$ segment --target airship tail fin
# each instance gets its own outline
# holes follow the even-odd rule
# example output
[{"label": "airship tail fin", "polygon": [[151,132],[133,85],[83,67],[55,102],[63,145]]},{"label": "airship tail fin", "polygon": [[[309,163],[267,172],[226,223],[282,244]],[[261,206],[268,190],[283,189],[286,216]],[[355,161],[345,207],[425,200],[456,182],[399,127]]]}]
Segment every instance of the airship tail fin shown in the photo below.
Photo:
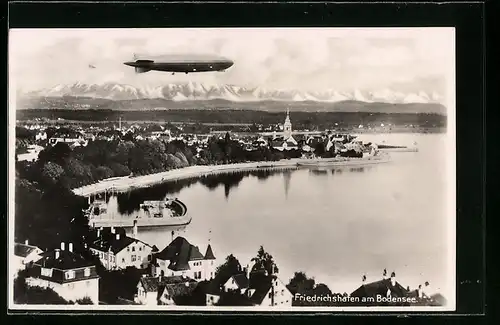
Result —
[{"label": "airship tail fin", "polygon": [[142,67],[135,67],[135,72],[138,73],[147,73],[145,72],[151,71],[151,69]]}]

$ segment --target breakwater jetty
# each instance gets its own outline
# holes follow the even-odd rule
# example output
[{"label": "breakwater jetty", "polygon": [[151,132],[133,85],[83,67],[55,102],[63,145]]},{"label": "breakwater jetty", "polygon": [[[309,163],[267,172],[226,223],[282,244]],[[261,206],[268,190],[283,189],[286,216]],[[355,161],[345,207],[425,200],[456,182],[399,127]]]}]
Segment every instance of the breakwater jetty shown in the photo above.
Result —
[{"label": "breakwater jetty", "polygon": [[278,161],[241,163],[236,164],[191,166],[148,175],[117,177],[101,181],[97,183],[88,185],[73,189],[73,191],[76,195],[85,196],[85,197],[109,191],[117,193],[122,192],[126,192],[135,189],[147,187],[168,181],[172,181],[204,176],[248,171],[284,169],[295,169],[306,165],[310,166],[316,162],[326,163],[336,167],[384,163],[390,161],[389,159],[381,159],[347,158],[344,160],[333,159],[290,159]]}]

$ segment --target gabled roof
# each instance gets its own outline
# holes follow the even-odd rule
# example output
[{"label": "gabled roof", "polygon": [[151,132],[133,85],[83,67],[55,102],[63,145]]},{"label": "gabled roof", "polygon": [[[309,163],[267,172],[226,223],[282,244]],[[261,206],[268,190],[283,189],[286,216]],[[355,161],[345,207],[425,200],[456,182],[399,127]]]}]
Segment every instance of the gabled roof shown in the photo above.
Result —
[{"label": "gabled roof", "polygon": [[140,284],[142,285],[146,292],[157,292],[159,288],[160,284],[160,281],[158,277],[142,277],[139,281]]},{"label": "gabled roof", "polygon": [[195,280],[189,279],[188,281],[184,280],[184,282],[180,283],[168,283],[164,285],[163,290],[160,289],[161,294],[167,294],[171,297],[174,297],[191,294],[197,286],[198,284]]},{"label": "gabled roof", "polygon": [[155,258],[161,260],[170,261],[168,268],[175,271],[186,270],[190,270],[189,261],[198,260],[203,260],[204,256],[199,251],[198,247],[191,245],[185,238],[178,236],[180,237],[175,238],[172,242],[159,253],[155,254]]},{"label": "gabled roof", "polygon": [[207,294],[220,296],[222,294],[222,290],[220,285],[219,282],[214,279],[213,280],[209,282],[206,288],[205,293]]},{"label": "gabled roof", "polygon": [[250,298],[250,301],[255,304],[259,304],[260,305],[272,286],[272,281],[275,276],[268,276],[261,272],[254,272],[250,274],[249,285],[249,289],[254,289],[255,291]]},{"label": "gabled roof", "polygon": [[206,260],[214,260],[216,259],[214,255],[210,244],[207,247],[207,248],[204,258]]},{"label": "gabled roof", "polygon": [[118,253],[133,243],[142,243],[147,246],[151,248],[151,246],[137,239],[120,234],[119,240],[115,238],[117,237],[113,234],[112,236],[103,236],[94,241],[89,247],[103,252],[111,251],[114,255]]},{"label": "gabled roof", "polygon": [[[80,255],[66,250],[56,250],[42,253],[41,258],[34,263],[45,268],[54,268],[62,270],[67,270],[86,267],[95,266],[92,261],[88,261]],[[59,252],[59,256],[56,260],[56,252]]]},{"label": "gabled roof", "polygon": [[30,254],[40,248],[30,245],[18,243],[15,243],[14,248],[14,254],[17,256],[25,258],[26,257]]},{"label": "gabled roof", "polygon": [[245,289],[249,287],[249,280],[246,275],[247,274],[242,273],[240,274],[234,275],[230,278],[234,279],[235,282],[239,289]]},{"label": "gabled roof", "polygon": [[[197,283],[196,281],[190,278],[182,276],[172,276],[168,277],[143,277],[138,281],[144,288],[146,292],[156,292],[161,295],[166,287],[172,287],[169,289],[169,293],[178,293],[186,291],[182,288],[176,288],[177,286],[187,288],[193,286],[193,284]],[[187,287],[186,282],[188,285]]]},{"label": "gabled roof", "polygon": [[394,286],[393,286],[390,279],[383,279],[381,280],[362,285],[357,289],[351,293],[351,296],[360,297],[375,297],[376,295],[380,295],[385,296],[390,289],[392,296],[402,297],[407,295],[408,291],[400,284],[396,281]]}]

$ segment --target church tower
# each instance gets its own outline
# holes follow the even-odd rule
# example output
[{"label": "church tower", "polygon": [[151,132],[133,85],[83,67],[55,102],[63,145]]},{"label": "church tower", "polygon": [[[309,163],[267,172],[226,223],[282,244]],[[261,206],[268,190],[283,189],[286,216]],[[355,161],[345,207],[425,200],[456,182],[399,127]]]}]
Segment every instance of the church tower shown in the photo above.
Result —
[{"label": "church tower", "polygon": [[284,125],[284,138],[285,140],[291,137],[292,133],[292,125],[289,116],[289,110],[287,107],[287,113]]}]

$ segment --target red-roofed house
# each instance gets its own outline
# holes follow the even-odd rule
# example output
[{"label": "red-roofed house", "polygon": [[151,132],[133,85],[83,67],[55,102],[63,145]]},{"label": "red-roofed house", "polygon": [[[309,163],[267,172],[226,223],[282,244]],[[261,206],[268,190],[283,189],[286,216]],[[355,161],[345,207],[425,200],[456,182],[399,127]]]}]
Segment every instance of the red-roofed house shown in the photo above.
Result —
[{"label": "red-roofed house", "polygon": [[176,238],[166,247],[161,252],[154,254],[154,275],[157,276],[161,275],[166,276],[181,276],[183,275],[194,279],[198,281],[209,280],[215,276],[215,257],[210,245],[209,244],[204,255],[200,251],[198,247],[192,245],[184,238],[180,236]]},{"label": "red-roofed house", "polygon": [[94,304],[98,304],[99,300],[99,276],[97,275],[95,265],[90,261],[85,260],[83,257],[73,252],[72,243],[69,243],[68,248],[65,247],[65,243],[61,243],[61,249],[50,251],[42,254],[40,259],[35,262],[29,272],[29,276],[26,280],[26,283],[31,286],[37,286],[52,289],[62,297],[68,301],[74,301],[85,298],[90,298]]}]

